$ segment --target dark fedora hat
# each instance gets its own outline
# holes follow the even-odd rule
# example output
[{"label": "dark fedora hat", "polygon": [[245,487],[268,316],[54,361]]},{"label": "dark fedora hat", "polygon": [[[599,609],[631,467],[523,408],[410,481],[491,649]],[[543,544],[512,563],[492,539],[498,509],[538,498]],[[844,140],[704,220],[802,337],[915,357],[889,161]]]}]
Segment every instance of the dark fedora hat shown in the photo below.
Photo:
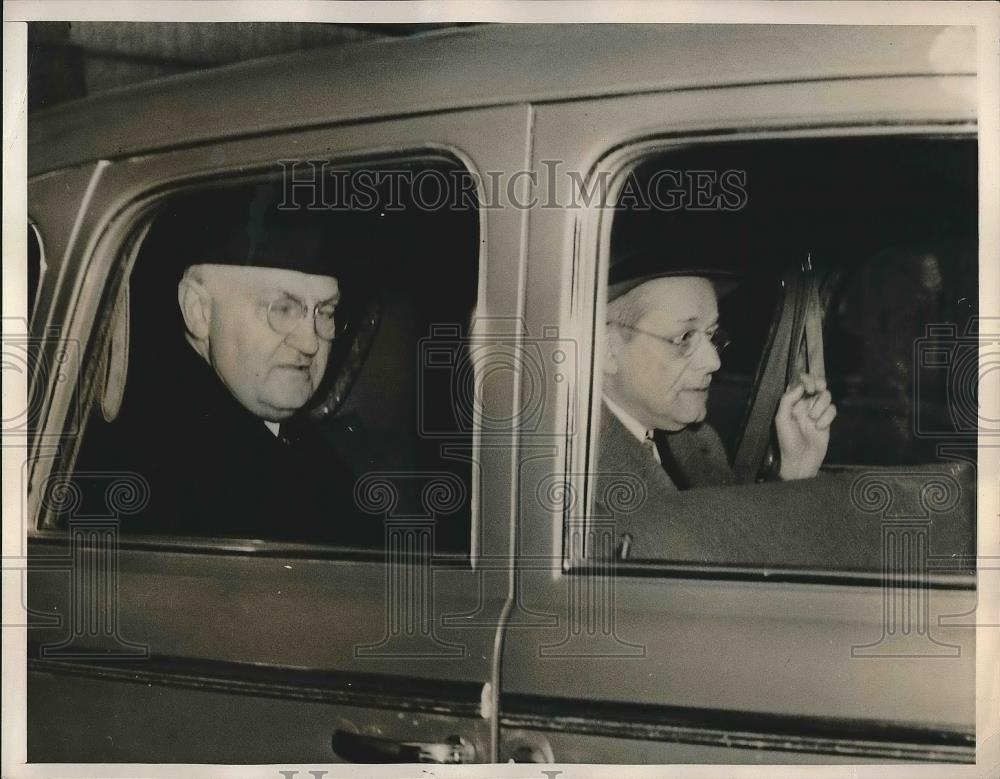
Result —
[{"label": "dark fedora hat", "polygon": [[608,280],[608,301],[614,300],[649,281],[669,277],[701,277],[709,279],[715,288],[717,296],[721,298],[733,291],[739,284],[742,278],[741,274],[721,263],[705,262],[692,262],[690,256],[685,253],[676,258],[670,247],[665,245],[661,248],[645,247],[625,256],[612,256]]},{"label": "dark fedora hat", "polygon": [[610,266],[608,278],[608,301],[613,300],[649,281],[666,277],[703,277],[711,280],[720,298],[732,292],[740,283],[748,249],[744,234],[733,221],[730,214],[635,212],[626,210],[618,215],[612,228]]}]

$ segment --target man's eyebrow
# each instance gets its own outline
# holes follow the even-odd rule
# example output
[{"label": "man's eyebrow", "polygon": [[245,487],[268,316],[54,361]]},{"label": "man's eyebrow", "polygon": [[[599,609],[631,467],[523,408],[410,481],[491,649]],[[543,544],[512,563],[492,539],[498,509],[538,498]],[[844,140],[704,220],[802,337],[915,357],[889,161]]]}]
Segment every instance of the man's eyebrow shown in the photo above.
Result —
[{"label": "man's eyebrow", "polygon": [[[694,315],[686,318],[675,320],[675,324],[683,326],[691,324],[696,324],[701,319],[700,315]],[[718,315],[711,320],[708,326],[711,327],[718,323],[719,319]]]},{"label": "man's eyebrow", "polygon": [[[304,302],[303,296],[281,288],[277,288],[270,292],[262,292],[262,296],[265,298],[269,297],[273,294],[279,297],[289,297],[300,302]],[[322,300],[318,301],[317,305],[322,305],[330,303],[338,303],[342,297],[339,291],[331,296]]]},{"label": "man's eyebrow", "polygon": [[300,296],[281,288],[266,288],[258,291],[258,293],[263,299],[272,298],[276,300],[282,297],[289,297],[297,300],[301,300]]}]

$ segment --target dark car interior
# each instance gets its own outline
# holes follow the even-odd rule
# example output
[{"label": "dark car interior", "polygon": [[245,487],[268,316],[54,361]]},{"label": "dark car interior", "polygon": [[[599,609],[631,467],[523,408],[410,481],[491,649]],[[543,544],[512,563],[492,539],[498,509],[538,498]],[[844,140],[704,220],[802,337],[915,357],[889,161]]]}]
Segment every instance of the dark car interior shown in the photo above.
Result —
[{"label": "dark car interior", "polygon": [[[850,490],[865,473],[894,481],[900,505],[884,509],[926,518],[933,524],[933,552],[962,569],[971,569],[974,548],[976,412],[975,382],[968,379],[977,366],[977,150],[974,140],[939,137],[871,137],[747,142],[694,146],[647,158],[634,169],[630,194],[650,191],[661,171],[741,172],[746,198],[735,208],[661,210],[623,202],[613,225],[612,247],[654,241],[670,251],[687,253],[691,265],[724,266],[741,275],[740,286],[720,300],[720,318],[732,339],[710,391],[708,422],[719,431],[732,461],[737,459],[766,361],[779,358],[769,351],[791,277],[815,285],[823,322],[820,351],[837,411],[823,473],[809,482],[695,490],[664,509],[695,530],[692,535],[666,534],[646,558],[718,564],[774,565],[814,570],[834,568],[878,570],[881,564],[879,534],[881,513],[872,514]],[[961,498],[936,512],[917,497],[939,473]],[[968,437],[969,446],[940,451],[937,437]],[[755,461],[766,463],[777,447],[773,435]],[[789,383],[801,355],[787,355]],[[756,467],[747,479],[751,484],[764,476]],[[744,532],[730,532],[735,522]]]}]

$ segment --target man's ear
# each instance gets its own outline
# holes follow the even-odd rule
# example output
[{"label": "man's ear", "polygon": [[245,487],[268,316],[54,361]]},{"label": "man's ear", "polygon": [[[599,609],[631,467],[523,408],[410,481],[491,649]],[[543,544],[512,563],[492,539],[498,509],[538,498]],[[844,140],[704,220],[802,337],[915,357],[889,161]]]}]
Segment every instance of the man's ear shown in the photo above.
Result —
[{"label": "man's ear", "polygon": [[187,330],[191,337],[198,341],[206,341],[210,332],[212,298],[205,286],[198,280],[189,275],[185,275],[178,284],[178,301]]}]

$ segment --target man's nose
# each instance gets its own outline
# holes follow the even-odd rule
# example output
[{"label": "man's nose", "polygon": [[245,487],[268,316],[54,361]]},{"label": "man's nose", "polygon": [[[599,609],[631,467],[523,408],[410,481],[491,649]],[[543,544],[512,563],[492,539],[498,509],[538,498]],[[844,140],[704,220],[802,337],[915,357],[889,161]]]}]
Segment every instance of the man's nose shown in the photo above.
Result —
[{"label": "man's nose", "polygon": [[692,363],[694,367],[707,373],[713,373],[721,367],[721,361],[717,347],[710,338],[704,337],[698,345],[693,356]]},{"label": "man's nose", "polygon": [[320,344],[318,335],[316,333],[313,317],[307,315],[298,324],[285,338],[285,342],[292,347],[304,354],[311,356],[317,352]]}]

